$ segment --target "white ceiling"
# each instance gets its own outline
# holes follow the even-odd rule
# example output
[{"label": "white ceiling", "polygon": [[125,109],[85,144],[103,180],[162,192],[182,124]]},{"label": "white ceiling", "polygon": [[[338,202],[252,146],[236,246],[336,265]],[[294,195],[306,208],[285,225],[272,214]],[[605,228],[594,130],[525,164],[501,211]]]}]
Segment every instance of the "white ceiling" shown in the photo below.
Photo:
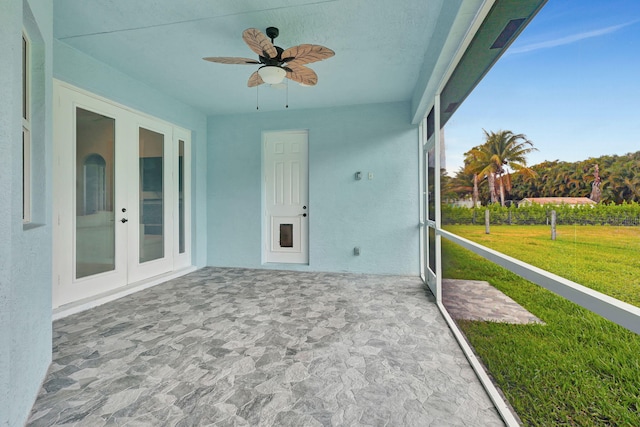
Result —
[{"label": "white ceiling", "polygon": [[[308,65],[320,76],[316,87],[302,87],[293,81],[289,83],[288,100],[290,108],[294,109],[410,100],[422,69],[434,63],[433,58],[425,58],[425,54],[434,52],[432,43],[441,43],[442,35],[435,32],[452,29],[437,25],[441,16],[456,16],[463,0],[187,0],[54,0],[54,37],[75,48],[208,114],[219,114],[256,111],[256,89],[246,87],[246,81],[257,65],[230,65],[205,62],[201,58],[207,56],[236,56],[254,58],[255,54],[241,40],[242,31],[253,26],[263,31],[269,26],[279,27],[280,35],[274,43],[284,48],[304,43],[325,45],[335,51],[336,55],[328,60]],[[288,91],[262,85],[259,90],[260,110],[283,110]],[[464,10],[473,19],[465,0]],[[473,1],[473,9],[481,1]]]}]

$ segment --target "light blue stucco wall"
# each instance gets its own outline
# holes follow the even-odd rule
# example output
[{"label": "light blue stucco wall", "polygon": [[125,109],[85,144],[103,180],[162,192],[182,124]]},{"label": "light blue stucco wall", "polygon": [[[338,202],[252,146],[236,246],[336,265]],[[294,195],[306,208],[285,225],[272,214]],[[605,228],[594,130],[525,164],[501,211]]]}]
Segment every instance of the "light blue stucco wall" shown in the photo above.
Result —
[{"label": "light blue stucco wall", "polygon": [[[314,271],[344,271],[361,273],[419,275],[418,199],[418,128],[410,123],[410,103],[406,102],[336,108],[215,116],[209,117],[208,183],[208,264],[214,266],[231,266],[255,268],[284,268]],[[310,262],[308,266],[276,265],[262,265],[262,131],[307,129],[309,133],[309,222]],[[357,182],[353,176],[357,170],[363,172],[363,179]],[[361,256],[353,256],[354,246],[361,247]],[[369,172],[373,173],[373,180],[368,179]]]},{"label": "light blue stucco wall", "polygon": [[[48,1],[33,0],[28,2],[16,1],[0,1],[0,426],[18,426],[25,422],[34,401],[51,359],[51,146],[52,4]],[[23,27],[31,38],[32,64],[32,155],[33,182],[32,205],[34,225],[22,226],[22,81],[21,37]]]},{"label": "light blue stucco wall", "polygon": [[178,101],[162,92],[124,74],[106,64],[96,60],[62,42],[54,40],[54,77],[83,89],[134,109],[161,119],[192,131],[192,252],[194,265],[201,266],[206,265],[207,259],[206,253],[207,217],[206,189],[207,123],[206,115],[194,108]]},{"label": "light blue stucco wall", "polygon": [[[447,0],[447,7],[442,10],[437,22],[436,28],[433,32],[433,36],[428,45],[418,79],[414,88],[411,103],[411,116],[414,122],[418,122],[429,113],[428,109],[433,103],[433,99],[438,88],[436,84],[429,87],[429,84],[434,75],[439,75],[446,70],[436,68],[437,64],[443,49],[447,40],[450,36],[450,31],[463,3],[463,0]],[[476,10],[480,6],[474,5],[478,0],[466,1],[467,9]],[[462,34],[466,33],[466,27]],[[440,65],[446,67],[448,64]]]}]

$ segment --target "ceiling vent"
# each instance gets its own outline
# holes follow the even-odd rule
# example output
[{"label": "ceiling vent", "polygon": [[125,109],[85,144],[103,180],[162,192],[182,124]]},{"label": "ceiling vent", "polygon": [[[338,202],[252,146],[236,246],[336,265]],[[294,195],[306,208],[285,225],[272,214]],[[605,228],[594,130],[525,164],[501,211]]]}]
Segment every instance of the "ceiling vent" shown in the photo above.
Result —
[{"label": "ceiling vent", "polygon": [[507,45],[513,36],[521,26],[526,20],[526,18],[520,18],[518,19],[514,19],[509,21],[503,30],[500,34],[496,39],[490,49],[497,49],[502,48]]}]

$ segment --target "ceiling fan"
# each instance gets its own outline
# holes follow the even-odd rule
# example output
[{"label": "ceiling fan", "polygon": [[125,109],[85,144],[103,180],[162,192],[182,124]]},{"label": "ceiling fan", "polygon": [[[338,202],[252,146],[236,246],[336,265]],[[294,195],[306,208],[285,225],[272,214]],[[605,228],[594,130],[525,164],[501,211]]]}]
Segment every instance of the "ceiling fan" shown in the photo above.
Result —
[{"label": "ceiling fan", "polygon": [[263,64],[260,68],[251,75],[247,83],[248,87],[254,87],[264,83],[271,84],[280,84],[285,77],[306,86],[315,86],[318,80],[317,74],[311,69],[304,65],[323,60],[334,56],[334,51],[323,46],[310,44],[303,44],[289,48],[285,50],[273,44],[274,39],[280,34],[278,28],[270,27],[266,29],[266,35],[256,28],[249,28],[244,31],[242,37],[251,50],[258,54],[260,60],[236,57],[208,57],[202,58],[207,61],[226,64]]}]

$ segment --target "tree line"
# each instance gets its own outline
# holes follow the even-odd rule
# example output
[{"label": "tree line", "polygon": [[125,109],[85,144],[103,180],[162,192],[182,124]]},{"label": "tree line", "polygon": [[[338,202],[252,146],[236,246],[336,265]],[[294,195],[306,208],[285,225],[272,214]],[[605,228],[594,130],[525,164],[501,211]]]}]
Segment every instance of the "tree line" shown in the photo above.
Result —
[{"label": "tree line", "polygon": [[451,178],[443,170],[442,177],[443,199],[454,200],[471,198],[476,206],[478,201],[484,205],[500,202],[503,206],[511,200],[516,201],[531,197],[590,197],[597,202],[617,204],[640,201],[640,151],[623,155],[607,155],[576,162],[569,162],[557,160],[544,162],[531,166],[527,166],[527,155],[536,149],[533,144],[525,135],[502,130],[497,132],[485,132],[485,142],[466,152],[464,165]]}]

